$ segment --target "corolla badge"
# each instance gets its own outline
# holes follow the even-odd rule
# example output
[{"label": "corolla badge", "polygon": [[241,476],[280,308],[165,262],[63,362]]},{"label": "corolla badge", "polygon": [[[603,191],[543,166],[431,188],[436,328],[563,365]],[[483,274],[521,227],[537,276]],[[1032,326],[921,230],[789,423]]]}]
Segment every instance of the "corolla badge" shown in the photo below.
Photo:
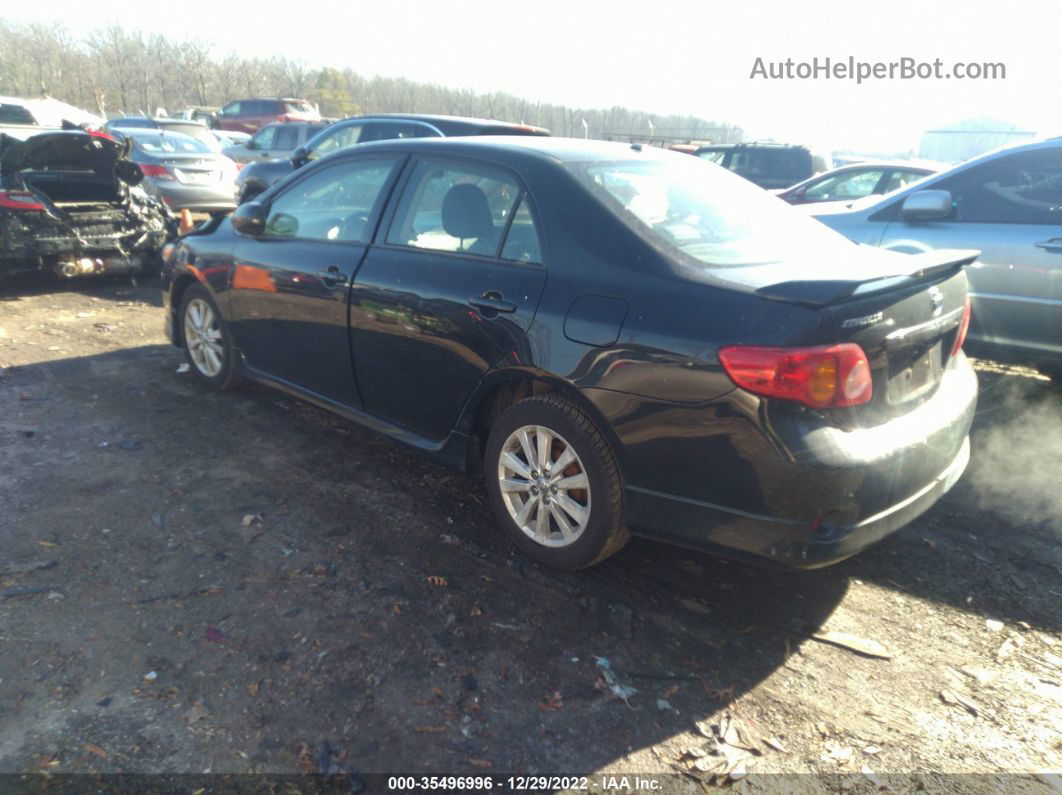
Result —
[{"label": "corolla badge", "polygon": [[878,312],[873,314],[865,316],[845,319],[841,324],[841,328],[860,328],[880,322],[884,317],[883,312]]},{"label": "corolla badge", "polygon": [[930,300],[932,316],[936,317],[941,314],[944,302],[944,296],[941,290],[935,286],[930,288],[928,292]]}]

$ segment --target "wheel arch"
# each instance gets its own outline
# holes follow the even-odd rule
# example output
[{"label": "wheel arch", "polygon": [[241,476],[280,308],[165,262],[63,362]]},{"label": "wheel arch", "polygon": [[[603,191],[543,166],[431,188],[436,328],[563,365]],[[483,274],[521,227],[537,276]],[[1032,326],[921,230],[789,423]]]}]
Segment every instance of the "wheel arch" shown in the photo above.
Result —
[{"label": "wheel arch", "polygon": [[496,418],[510,406],[525,398],[547,393],[558,394],[570,400],[588,416],[608,441],[622,469],[621,445],[611,425],[597,407],[574,385],[562,378],[543,371],[521,368],[507,368],[490,372],[466,404],[455,430],[465,435],[468,439],[464,468],[469,477],[480,477],[483,473],[483,459],[490,430]]},{"label": "wheel arch", "polygon": [[183,330],[179,315],[184,294],[190,286],[202,283],[190,273],[184,272],[176,277],[170,290],[170,307],[173,336],[173,344],[179,347],[184,347]]}]

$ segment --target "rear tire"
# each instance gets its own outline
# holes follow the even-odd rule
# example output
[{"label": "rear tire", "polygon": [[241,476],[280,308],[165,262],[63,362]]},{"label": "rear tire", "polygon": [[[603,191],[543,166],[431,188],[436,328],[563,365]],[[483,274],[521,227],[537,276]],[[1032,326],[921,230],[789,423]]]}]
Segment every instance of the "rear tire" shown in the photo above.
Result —
[{"label": "rear tire", "polygon": [[233,346],[227,326],[209,290],[198,283],[187,288],[183,294],[178,317],[186,360],[196,378],[213,390],[226,391],[238,386],[241,381],[235,371]]},{"label": "rear tire", "polygon": [[488,492],[499,524],[516,547],[533,559],[550,567],[571,570],[596,564],[620,550],[630,537],[624,522],[622,483],[618,463],[609,443],[591,419],[572,401],[552,393],[521,400],[504,411],[492,426],[485,453],[484,467]]}]

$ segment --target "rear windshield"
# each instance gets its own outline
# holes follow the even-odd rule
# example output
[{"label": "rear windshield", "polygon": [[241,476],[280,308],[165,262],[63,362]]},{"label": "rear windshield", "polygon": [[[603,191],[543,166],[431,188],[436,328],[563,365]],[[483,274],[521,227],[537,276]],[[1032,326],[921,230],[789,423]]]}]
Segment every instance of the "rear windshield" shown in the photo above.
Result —
[{"label": "rear windshield", "polygon": [[163,125],[164,129],[168,132],[175,132],[189,136],[199,141],[208,147],[212,151],[220,151],[221,148],[216,136],[208,129],[204,126],[199,124],[178,124],[168,123]]},{"label": "rear windshield", "polygon": [[723,268],[777,263],[796,252],[806,253],[816,247],[833,250],[842,238],[827,227],[752,184],[709,162],[677,155],[678,163],[670,160],[602,162],[571,164],[577,175],[630,227],[650,242],[700,267]]},{"label": "rear windshield", "polygon": [[212,151],[208,146],[200,141],[180,133],[146,134],[139,134],[134,132],[130,134],[139,149],[146,153],[154,155],[179,154],[206,154]]}]

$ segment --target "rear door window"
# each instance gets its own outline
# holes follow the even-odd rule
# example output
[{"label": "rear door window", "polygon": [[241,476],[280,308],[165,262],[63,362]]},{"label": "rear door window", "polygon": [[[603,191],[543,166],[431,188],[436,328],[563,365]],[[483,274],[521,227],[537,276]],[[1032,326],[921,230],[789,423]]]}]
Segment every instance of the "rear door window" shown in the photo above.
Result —
[{"label": "rear door window", "polygon": [[522,189],[513,177],[487,166],[423,161],[416,166],[406,187],[387,238],[389,244],[494,257],[498,255],[501,241]]},{"label": "rear door window", "polygon": [[302,239],[366,243],[371,236],[370,220],[378,213],[383,197],[383,189],[394,170],[397,161],[393,158],[375,158],[367,160],[347,160],[322,169],[292,185],[271,203],[264,233],[265,237],[297,238]]},{"label": "rear door window", "polygon": [[336,150],[359,143],[363,131],[364,125],[360,123],[354,123],[343,125],[337,125],[319,138],[314,142],[309,154],[312,160]]}]

